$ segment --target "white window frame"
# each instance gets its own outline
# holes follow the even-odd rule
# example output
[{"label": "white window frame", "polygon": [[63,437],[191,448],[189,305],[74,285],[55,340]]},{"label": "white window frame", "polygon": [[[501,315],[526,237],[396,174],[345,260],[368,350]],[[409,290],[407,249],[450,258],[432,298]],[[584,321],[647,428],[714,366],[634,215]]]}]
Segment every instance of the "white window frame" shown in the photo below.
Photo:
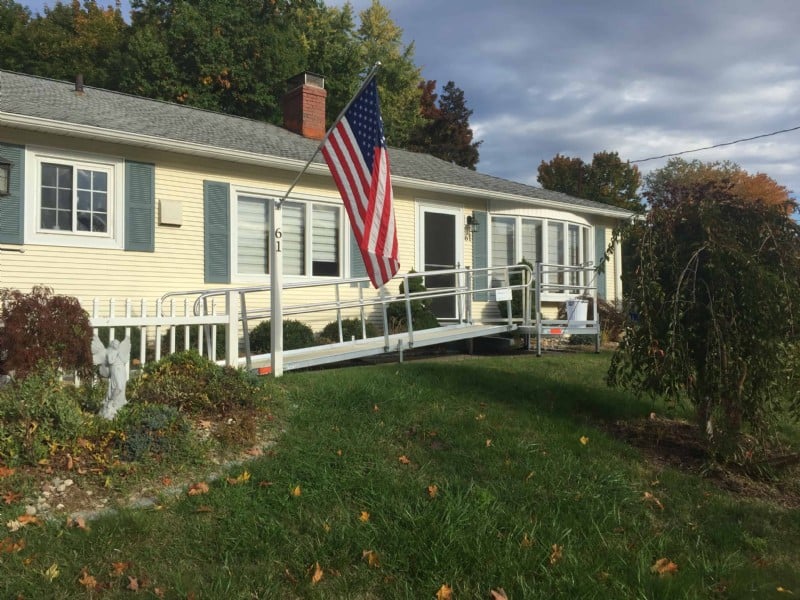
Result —
[{"label": "white window frame", "polygon": [[[335,281],[346,277],[350,268],[349,235],[350,231],[345,209],[341,202],[328,197],[299,193],[294,193],[285,202],[304,205],[305,234],[304,259],[305,275],[294,275],[284,272],[283,277],[286,282],[294,282],[314,280],[321,281]],[[339,211],[338,221],[339,231],[337,253],[339,260],[339,274],[334,276],[311,275],[313,268],[313,211],[315,205],[335,208]],[[244,185],[231,185],[230,201],[231,229],[229,238],[232,270],[231,279],[233,283],[243,283],[248,284],[269,282],[270,273],[254,274],[239,272],[239,255],[238,248],[239,228],[238,201],[240,196],[263,199],[269,212],[273,201],[283,198],[283,192]]]},{"label": "white window frame", "polygon": [[[564,237],[562,249],[564,257],[564,266],[570,266],[569,230],[570,226],[578,226],[578,256],[579,264],[585,264],[592,261],[594,229],[589,223],[543,216],[520,215],[501,213],[489,214],[488,259],[490,267],[498,267],[503,265],[494,265],[492,251],[493,220],[497,218],[506,219],[515,219],[514,232],[514,255],[512,264],[518,264],[522,259],[522,224],[524,220],[541,222],[541,245],[544,264],[556,264],[549,259],[549,224],[558,224],[563,227]],[[570,288],[559,292],[545,292],[541,295],[544,300],[563,300],[566,296],[575,294]],[[584,282],[580,281],[575,287],[583,290]],[[523,257],[530,261],[535,266],[535,262],[528,257]],[[568,275],[564,279],[564,283],[568,283]]]},{"label": "white window frame", "polygon": [[[26,151],[25,170],[25,238],[28,244],[107,249],[124,249],[124,192],[125,188],[124,173],[124,160],[119,157],[104,156],[39,147],[27,147]],[[73,170],[83,168],[108,173],[107,224],[107,232],[100,232],[51,230],[41,228],[41,205],[42,167],[44,163],[70,166]]]}]

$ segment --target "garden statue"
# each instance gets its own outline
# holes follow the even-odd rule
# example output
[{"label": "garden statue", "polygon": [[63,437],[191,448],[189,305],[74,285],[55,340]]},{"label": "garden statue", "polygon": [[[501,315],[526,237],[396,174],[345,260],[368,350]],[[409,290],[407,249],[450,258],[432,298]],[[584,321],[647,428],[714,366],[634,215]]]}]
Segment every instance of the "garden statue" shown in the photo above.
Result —
[{"label": "garden statue", "polygon": [[120,342],[114,338],[106,349],[95,333],[91,347],[94,364],[99,366],[99,372],[100,376],[108,379],[108,388],[106,396],[100,411],[100,416],[110,420],[114,418],[119,409],[127,403],[125,394],[128,376],[127,367],[130,357],[131,345],[129,337]]}]

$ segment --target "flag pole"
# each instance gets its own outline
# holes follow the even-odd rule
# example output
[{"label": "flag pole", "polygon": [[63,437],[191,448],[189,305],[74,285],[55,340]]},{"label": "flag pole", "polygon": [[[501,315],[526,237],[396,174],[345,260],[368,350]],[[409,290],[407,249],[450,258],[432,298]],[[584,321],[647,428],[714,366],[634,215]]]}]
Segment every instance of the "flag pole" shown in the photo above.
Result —
[{"label": "flag pole", "polygon": [[274,377],[280,377],[283,373],[283,331],[282,308],[283,272],[282,249],[282,216],[281,205],[287,198],[322,148],[330,134],[356,99],[375,76],[382,63],[376,62],[372,67],[357,92],[342,110],[324,136],[311,156],[280,199],[276,199],[271,203],[270,222],[272,229],[271,238],[269,271],[270,269],[270,340],[271,344],[270,353],[271,371]]}]

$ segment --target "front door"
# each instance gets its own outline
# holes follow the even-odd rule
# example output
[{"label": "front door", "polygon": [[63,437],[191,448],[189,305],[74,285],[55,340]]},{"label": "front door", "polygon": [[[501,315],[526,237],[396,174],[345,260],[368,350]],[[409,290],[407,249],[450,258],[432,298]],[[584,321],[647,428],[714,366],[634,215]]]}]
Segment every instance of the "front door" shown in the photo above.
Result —
[{"label": "front door", "polygon": [[[422,268],[426,271],[444,270],[456,268],[458,259],[457,234],[457,228],[459,213],[453,210],[426,208],[422,210],[422,231],[423,243],[421,261]],[[431,308],[436,317],[442,319],[456,319],[456,296],[450,296],[431,299]],[[428,275],[425,280],[425,285],[428,290],[435,290],[439,288],[453,288],[456,282],[454,274]]]}]

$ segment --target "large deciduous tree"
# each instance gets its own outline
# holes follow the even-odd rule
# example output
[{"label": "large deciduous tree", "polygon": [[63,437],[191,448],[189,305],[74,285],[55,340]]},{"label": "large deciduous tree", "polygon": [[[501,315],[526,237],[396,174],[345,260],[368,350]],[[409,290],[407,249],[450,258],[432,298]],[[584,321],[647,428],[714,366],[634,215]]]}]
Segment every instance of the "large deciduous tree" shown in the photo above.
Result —
[{"label": "large deciduous tree", "polygon": [[638,168],[627,161],[623,162],[617,152],[602,151],[594,154],[591,164],[585,163],[582,159],[569,157],[558,154],[548,162],[542,161],[539,166],[537,180],[545,189],[563,192],[574,196],[608,204],[639,212],[642,208],[639,192],[641,178]]},{"label": "large deciduous tree", "polygon": [[726,458],[737,453],[743,430],[762,438],[788,400],[795,416],[800,415],[800,388],[797,371],[800,336],[800,226],[787,215],[784,203],[759,201],[761,194],[753,194],[750,183],[738,185],[728,177],[734,173],[745,182],[762,182],[728,163],[695,178],[700,168],[674,162],[649,176],[653,198],[645,219],[631,225],[635,249],[626,288],[632,318],[609,370],[609,382],[643,393],[662,395],[674,401],[690,400],[712,447]]},{"label": "large deciduous tree", "polygon": [[408,145],[409,150],[428,153],[447,161],[474,170],[479,160],[478,148],[482,142],[473,140],[473,132],[468,121],[473,111],[467,108],[463,92],[451,80],[445,85],[441,98],[436,106],[437,93],[435,93],[436,81],[423,81],[418,86],[422,93],[420,100],[420,113],[424,120],[423,124],[412,131]]}]

